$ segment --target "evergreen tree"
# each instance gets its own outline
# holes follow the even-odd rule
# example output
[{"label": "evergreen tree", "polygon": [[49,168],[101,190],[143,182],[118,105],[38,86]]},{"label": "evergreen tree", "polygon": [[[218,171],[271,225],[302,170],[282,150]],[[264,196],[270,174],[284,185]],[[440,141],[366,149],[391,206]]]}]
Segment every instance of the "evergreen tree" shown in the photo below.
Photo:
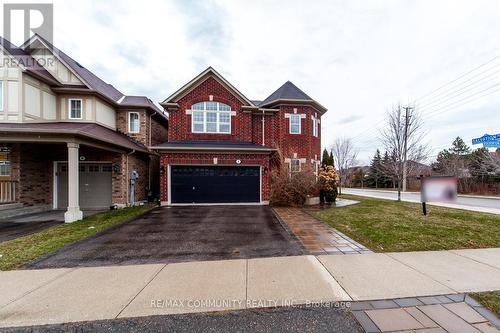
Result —
[{"label": "evergreen tree", "polygon": [[451,153],[459,155],[467,155],[471,153],[471,151],[470,149],[460,137],[458,137],[453,141],[452,146],[452,147],[450,150]]},{"label": "evergreen tree", "polygon": [[323,167],[330,165],[330,157],[328,152],[326,148],[323,151],[322,157],[322,161],[321,163]]},{"label": "evergreen tree", "polygon": [[329,165],[334,166],[335,166],[333,153],[331,149],[329,156]]},{"label": "evergreen tree", "polygon": [[380,185],[379,181],[380,182],[383,176],[382,160],[379,149],[378,148],[374,156],[371,161],[370,167],[368,173],[368,185],[372,187],[378,188]]}]

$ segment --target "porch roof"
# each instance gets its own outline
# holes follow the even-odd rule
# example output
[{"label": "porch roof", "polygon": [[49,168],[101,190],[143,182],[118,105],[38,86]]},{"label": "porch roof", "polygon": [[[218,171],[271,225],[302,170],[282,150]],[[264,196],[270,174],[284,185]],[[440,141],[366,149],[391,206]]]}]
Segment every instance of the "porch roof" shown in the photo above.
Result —
[{"label": "porch roof", "polygon": [[269,152],[277,150],[271,147],[265,146],[260,145],[249,142],[221,141],[170,141],[151,147],[151,149],[162,150],[192,150],[215,151],[244,151],[265,152]]},{"label": "porch roof", "polygon": [[69,122],[45,122],[43,123],[0,123],[0,133],[20,134],[25,135],[33,134],[60,135],[60,134],[76,136],[88,139],[131,150],[142,152],[149,153],[148,148],[142,144],[134,141],[123,134],[95,123]]}]

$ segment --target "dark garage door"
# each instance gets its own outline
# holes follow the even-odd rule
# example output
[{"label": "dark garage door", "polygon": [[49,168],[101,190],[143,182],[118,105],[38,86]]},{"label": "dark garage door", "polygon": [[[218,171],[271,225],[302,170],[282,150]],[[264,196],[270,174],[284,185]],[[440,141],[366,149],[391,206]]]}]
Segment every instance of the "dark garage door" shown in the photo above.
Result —
[{"label": "dark garage door", "polygon": [[171,166],[171,189],[172,203],[251,203],[260,202],[260,167],[236,166]]}]

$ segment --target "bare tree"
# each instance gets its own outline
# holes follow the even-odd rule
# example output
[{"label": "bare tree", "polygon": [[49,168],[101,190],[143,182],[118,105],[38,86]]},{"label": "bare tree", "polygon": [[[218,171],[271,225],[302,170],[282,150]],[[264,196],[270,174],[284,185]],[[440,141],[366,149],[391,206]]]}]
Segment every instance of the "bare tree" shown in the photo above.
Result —
[{"label": "bare tree", "polygon": [[[386,172],[392,175],[397,183],[398,197],[398,201],[401,201],[401,194],[402,186],[405,175],[414,173],[412,168],[427,159],[428,153],[428,149],[427,145],[423,143],[424,135],[423,124],[420,113],[415,112],[413,108],[404,108],[399,105],[387,112],[387,123],[385,128],[381,131],[382,141],[385,147],[391,154],[391,161],[385,166]],[[407,163],[407,161],[419,162],[417,163]],[[407,111],[412,110],[412,112]]]},{"label": "bare tree", "polygon": [[349,177],[349,173],[351,169],[356,163],[357,152],[350,138],[337,138],[334,143],[332,147],[332,151],[334,156],[335,163],[337,167],[340,182],[338,188],[338,193],[341,194],[341,187],[346,185]]}]

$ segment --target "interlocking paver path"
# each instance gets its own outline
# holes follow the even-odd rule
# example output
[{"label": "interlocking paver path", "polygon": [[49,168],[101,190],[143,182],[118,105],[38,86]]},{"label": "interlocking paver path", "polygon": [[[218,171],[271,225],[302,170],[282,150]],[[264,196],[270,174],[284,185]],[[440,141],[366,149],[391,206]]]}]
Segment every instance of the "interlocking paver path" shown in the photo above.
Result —
[{"label": "interlocking paver path", "polygon": [[[363,327],[366,332],[399,332],[430,333],[435,332],[464,333],[468,332],[475,333],[500,333],[497,327],[499,321],[494,315],[464,294],[444,295],[434,297],[436,303],[426,305],[427,301],[425,297],[414,298],[396,299],[391,307],[381,307],[377,301],[353,303],[353,313]],[[398,304],[412,304],[412,306],[402,306]]]},{"label": "interlocking paver path", "polygon": [[318,220],[300,208],[288,207],[275,207],[274,209],[281,219],[302,243],[306,250],[313,254],[342,254],[365,253],[373,252],[363,245],[358,243],[337,230]]}]

